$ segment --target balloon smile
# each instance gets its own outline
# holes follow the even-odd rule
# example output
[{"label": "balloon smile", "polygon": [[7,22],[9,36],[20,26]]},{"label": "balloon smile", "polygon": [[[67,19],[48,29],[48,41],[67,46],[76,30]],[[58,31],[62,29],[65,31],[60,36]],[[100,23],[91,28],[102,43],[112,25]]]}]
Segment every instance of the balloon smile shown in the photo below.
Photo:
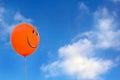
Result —
[{"label": "balloon smile", "polygon": [[36,48],[38,46],[32,46],[29,41],[29,40],[27,36],[27,41],[29,46],[32,48]]}]

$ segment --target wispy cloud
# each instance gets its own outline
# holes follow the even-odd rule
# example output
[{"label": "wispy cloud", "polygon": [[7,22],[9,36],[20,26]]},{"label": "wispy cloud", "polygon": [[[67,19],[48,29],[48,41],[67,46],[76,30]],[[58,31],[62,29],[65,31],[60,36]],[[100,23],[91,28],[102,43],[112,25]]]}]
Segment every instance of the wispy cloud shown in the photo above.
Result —
[{"label": "wispy cloud", "polygon": [[28,18],[25,18],[20,12],[16,12],[14,16],[14,20],[16,21],[25,22],[32,22],[32,19]]},{"label": "wispy cloud", "polygon": [[[97,55],[97,50],[105,49],[109,49],[111,48],[117,50],[119,50],[120,48],[120,43],[119,45],[120,37],[120,30],[118,29],[117,28],[117,24],[115,20],[114,14],[110,13],[107,9],[108,8],[102,8],[97,10],[93,13],[94,23],[94,28],[90,31],[78,34],[75,38],[73,38],[72,42],[73,42],[72,44],[68,44],[59,48],[58,52],[58,56],[59,56],[58,60],[57,60],[52,63],[47,65],[43,65],[41,68],[42,71],[46,72],[47,76],[57,76],[61,74],[63,74],[69,76],[75,77],[75,80],[99,80],[103,74],[107,73],[108,71],[116,65],[116,63],[114,63],[114,60],[99,58],[101,57],[97,57],[94,55]],[[119,58],[115,58],[118,60],[119,60]]]},{"label": "wispy cloud", "polygon": [[120,2],[120,0],[111,0],[114,2]]},{"label": "wispy cloud", "polygon": [[80,8],[79,6],[80,10],[86,11],[84,12],[89,12],[89,9],[87,5],[85,5],[82,1],[80,4]]},{"label": "wispy cloud", "polygon": [[[15,25],[19,23],[26,22],[30,23],[33,21],[29,18],[27,18],[23,16],[20,12],[16,11],[16,13],[14,10],[14,13],[11,13],[9,9],[7,9],[4,7],[0,6],[0,35],[1,33],[0,37],[0,41],[4,42],[8,42],[8,39],[7,38],[9,37],[10,33],[15,26]],[[10,13],[12,14],[7,14]]]},{"label": "wispy cloud", "polygon": [[120,36],[119,38],[120,34],[120,30],[118,29],[116,29],[118,25],[118,24],[113,13],[109,14],[111,13],[105,8],[103,8],[99,10],[94,13],[95,25],[95,29],[96,27],[97,32],[95,31],[91,34],[93,34],[92,37],[96,39],[96,47],[101,48],[107,49],[110,48],[119,49],[120,47],[119,40],[120,42]]}]

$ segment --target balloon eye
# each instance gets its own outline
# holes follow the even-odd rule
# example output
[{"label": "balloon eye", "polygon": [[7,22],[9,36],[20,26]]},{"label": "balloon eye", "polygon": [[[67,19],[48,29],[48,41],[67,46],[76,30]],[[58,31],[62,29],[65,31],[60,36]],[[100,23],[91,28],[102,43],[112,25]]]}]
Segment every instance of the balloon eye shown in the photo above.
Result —
[{"label": "balloon eye", "polygon": [[36,35],[39,36],[38,32],[37,31]]},{"label": "balloon eye", "polygon": [[32,32],[34,35],[34,30]]}]

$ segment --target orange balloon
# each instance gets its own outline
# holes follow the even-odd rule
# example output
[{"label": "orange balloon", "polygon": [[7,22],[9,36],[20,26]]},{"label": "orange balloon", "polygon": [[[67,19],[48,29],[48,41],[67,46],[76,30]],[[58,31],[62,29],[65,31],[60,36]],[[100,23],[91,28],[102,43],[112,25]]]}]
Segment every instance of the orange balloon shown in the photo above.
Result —
[{"label": "orange balloon", "polygon": [[28,56],[33,53],[36,49],[38,47],[40,38],[38,33],[37,29],[34,29],[36,28],[31,25],[26,23],[22,23],[22,24],[17,25],[13,30],[11,34],[11,42],[12,46],[17,53],[25,57]]}]

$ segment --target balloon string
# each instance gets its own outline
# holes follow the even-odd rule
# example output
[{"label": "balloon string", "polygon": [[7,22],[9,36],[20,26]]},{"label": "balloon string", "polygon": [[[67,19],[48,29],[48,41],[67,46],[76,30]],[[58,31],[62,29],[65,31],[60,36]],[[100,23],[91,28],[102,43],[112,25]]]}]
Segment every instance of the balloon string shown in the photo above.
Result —
[{"label": "balloon string", "polygon": [[24,57],[24,63],[25,75],[25,80],[28,80],[28,74],[26,61],[26,57]]}]

